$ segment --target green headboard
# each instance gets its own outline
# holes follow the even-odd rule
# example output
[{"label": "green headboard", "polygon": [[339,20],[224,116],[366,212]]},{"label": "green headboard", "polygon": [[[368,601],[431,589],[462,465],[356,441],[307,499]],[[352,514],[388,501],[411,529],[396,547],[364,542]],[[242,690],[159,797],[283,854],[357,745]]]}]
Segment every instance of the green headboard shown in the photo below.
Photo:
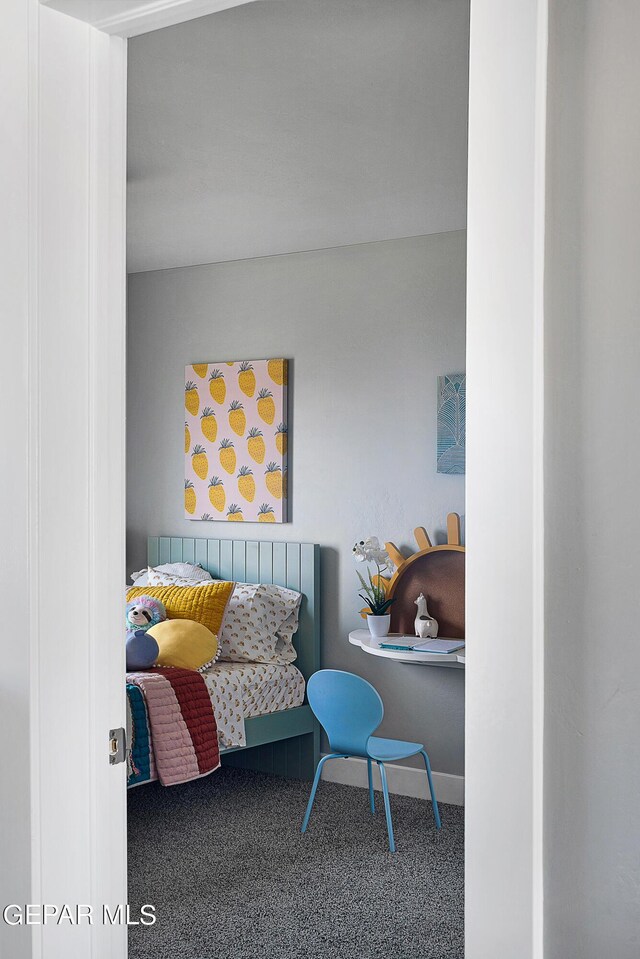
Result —
[{"label": "green headboard", "polygon": [[153,566],[171,562],[183,562],[199,564],[215,578],[236,582],[273,583],[299,591],[303,594],[298,631],[293,641],[298,654],[296,665],[307,680],[320,666],[320,607],[319,584],[320,547],[315,544],[245,541],[168,537],[148,537],[147,550],[148,565]]}]

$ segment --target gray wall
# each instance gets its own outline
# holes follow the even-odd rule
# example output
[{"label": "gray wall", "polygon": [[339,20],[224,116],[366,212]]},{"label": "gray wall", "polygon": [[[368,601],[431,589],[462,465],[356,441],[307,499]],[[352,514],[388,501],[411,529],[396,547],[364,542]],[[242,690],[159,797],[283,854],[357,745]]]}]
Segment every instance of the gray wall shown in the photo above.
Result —
[{"label": "gray wall", "polygon": [[602,3],[595,0],[558,0],[551,5],[549,75],[549,139],[547,251],[546,595],[547,601],[545,783],[546,959],[636,959],[640,953],[640,764],[638,760],[640,697],[639,587],[640,551],[638,396],[640,345],[640,126],[638,118],[640,7],[635,0]]},{"label": "gray wall", "polygon": [[[322,645],[324,665],[359,671],[376,685],[386,702],[385,732],[394,736],[427,741],[435,770],[463,775],[463,671],[412,666],[374,659],[347,643],[348,630],[361,626],[351,545],[370,533],[414,549],[410,531],[419,524],[442,536],[447,512],[464,510],[464,478],[438,475],[435,466],[437,374],[465,368],[465,233],[455,232],[329,250],[130,275],[129,281],[128,386],[128,571],[144,565],[147,534],[232,538],[240,532],[247,538],[319,542],[322,546]],[[281,527],[253,525],[231,531],[224,525],[183,519],[183,396],[185,363],[281,355],[291,358],[291,523]]]},{"label": "gray wall", "polygon": [[270,255],[465,228],[469,0],[263,0],[131,39],[128,60],[128,257],[130,272]]}]

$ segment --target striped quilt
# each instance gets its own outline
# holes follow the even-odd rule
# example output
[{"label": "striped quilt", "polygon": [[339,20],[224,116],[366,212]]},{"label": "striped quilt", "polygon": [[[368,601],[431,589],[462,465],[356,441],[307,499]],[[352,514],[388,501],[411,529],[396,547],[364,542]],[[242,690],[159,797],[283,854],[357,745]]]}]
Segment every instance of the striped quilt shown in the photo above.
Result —
[{"label": "striped quilt", "polygon": [[127,698],[129,726],[128,785],[137,785],[157,778],[165,786],[186,782],[213,772],[220,764],[217,729],[211,701],[203,677],[197,672],[184,669],[155,667],[147,671],[127,673]]}]

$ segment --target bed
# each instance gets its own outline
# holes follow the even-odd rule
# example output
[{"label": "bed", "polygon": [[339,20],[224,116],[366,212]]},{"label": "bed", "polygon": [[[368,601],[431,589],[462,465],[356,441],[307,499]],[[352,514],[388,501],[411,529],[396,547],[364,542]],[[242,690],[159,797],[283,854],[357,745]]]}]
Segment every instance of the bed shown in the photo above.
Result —
[{"label": "bed", "polygon": [[[319,727],[306,701],[305,689],[307,680],[319,667],[319,546],[312,544],[240,541],[166,537],[149,537],[147,545],[147,558],[149,567],[171,562],[199,564],[216,579],[253,583],[272,583],[298,591],[302,596],[298,630],[294,637],[297,658],[294,664],[284,666],[248,663],[217,663],[204,672],[204,679],[216,713],[222,764],[257,770],[291,778],[312,779],[319,758],[320,738]],[[138,782],[133,778],[130,785],[143,784],[144,778]]]}]

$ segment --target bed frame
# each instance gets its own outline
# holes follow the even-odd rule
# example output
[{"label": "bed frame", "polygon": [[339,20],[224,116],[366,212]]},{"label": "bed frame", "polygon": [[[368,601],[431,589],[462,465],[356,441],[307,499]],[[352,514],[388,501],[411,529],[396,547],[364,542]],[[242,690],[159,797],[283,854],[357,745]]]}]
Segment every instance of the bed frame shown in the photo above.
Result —
[{"label": "bed frame", "polygon": [[[298,655],[295,663],[307,681],[320,667],[319,576],[320,547],[314,544],[163,537],[148,537],[147,557],[150,567],[172,562],[199,564],[215,578],[237,582],[272,583],[299,591],[303,595],[297,632],[293,640]],[[306,700],[304,705],[259,717],[250,718],[245,721],[247,746],[222,751],[222,764],[265,772],[289,778],[312,779],[320,756],[320,728]]]}]

